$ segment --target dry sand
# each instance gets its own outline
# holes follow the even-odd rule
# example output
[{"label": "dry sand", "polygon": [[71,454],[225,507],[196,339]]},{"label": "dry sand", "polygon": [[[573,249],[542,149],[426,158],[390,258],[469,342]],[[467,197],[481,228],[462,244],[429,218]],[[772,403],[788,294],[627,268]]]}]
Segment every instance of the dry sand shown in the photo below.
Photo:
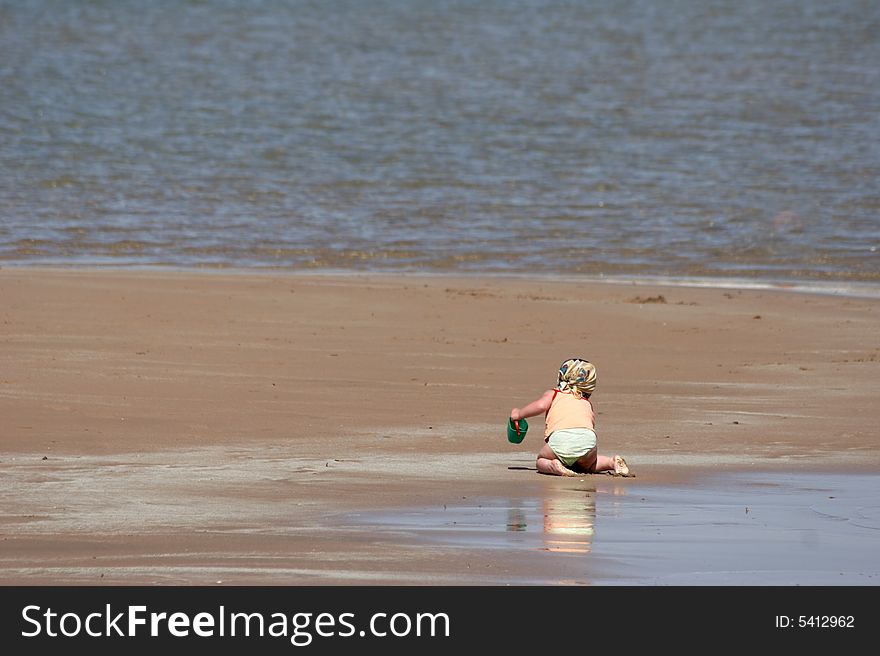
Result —
[{"label": "dry sand", "polygon": [[[386,534],[370,517],[411,508],[444,508],[476,499],[551,499],[574,486],[594,497],[637,492],[640,486],[708,485],[707,473],[737,471],[880,472],[877,427],[880,423],[880,299],[750,290],[488,278],[8,268],[0,270],[0,528],[0,584],[200,584],[495,583],[552,581],[559,564],[523,550],[454,547],[411,539],[404,527]],[[553,385],[558,363],[571,356],[587,357],[598,367],[597,410],[600,453],[623,453],[637,477],[624,480],[600,475],[567,480],[539,475],[533,469],[542,434],[539,417],[521,446],[507,443],[504,424],[511,407],[529,402]]]}]

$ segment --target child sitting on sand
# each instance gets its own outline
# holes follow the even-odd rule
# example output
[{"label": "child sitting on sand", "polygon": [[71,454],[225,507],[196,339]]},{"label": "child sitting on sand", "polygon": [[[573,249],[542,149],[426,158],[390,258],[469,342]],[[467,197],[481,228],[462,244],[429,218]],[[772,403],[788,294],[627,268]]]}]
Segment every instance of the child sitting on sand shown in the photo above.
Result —
[{"label": "child sitting on sand", "polygon": [[595,431],[595,414],[590,397],[596,386],[596,367],[586,359],[574,358],[565,361],[560,368],[556,388],[546,392],[538,399],[521,408],[512,408],[510,418],[515,421],[545,413],[545,442],[537,456],[536,465],[540,473],[567,476],[579,476],[574,469],[587,473],[610,472],[622,476],[631,476],[629,469],[621,455],[603,456],[597,453],[597,437]]}]

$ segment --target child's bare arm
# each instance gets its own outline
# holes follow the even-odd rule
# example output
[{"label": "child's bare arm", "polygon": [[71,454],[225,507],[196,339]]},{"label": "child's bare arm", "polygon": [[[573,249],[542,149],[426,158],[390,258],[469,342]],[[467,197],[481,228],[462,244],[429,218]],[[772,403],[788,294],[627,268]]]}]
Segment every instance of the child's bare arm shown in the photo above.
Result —
[{"label": "child's bare arm", "polygon": [[513,408],[509,416],[514,420],[540,415],[548,411],[553,400],[554,395],[552,390],[548,390],[538,399],[521,408]]}]

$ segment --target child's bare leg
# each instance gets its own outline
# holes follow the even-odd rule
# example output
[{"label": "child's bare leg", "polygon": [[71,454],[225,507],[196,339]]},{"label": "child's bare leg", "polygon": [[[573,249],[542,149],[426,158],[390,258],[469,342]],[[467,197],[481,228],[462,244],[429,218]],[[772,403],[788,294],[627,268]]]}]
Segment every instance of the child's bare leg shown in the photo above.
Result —
[{"label": "child's bare leg", "polygon": [[557,457],[546,443],[542,447],[536,459],[536,466],[539,472],[545,474],[564,476],[577,476],[578,474],[565,466]]},{"label": "child's bare leg", "polygon": [[615,461],[613,456],[605,456],[597,454],[594,466],[593,471],[597,472],[601,472],[605,471],[614,470],[614,466]]},{"label": "child's bare leg", "polygon": [[578,474],[565,466],[562,462],[556,459],[537,458],[536,463],[537,468],[540,473],[563,476],[573,477],[578,476]]}]

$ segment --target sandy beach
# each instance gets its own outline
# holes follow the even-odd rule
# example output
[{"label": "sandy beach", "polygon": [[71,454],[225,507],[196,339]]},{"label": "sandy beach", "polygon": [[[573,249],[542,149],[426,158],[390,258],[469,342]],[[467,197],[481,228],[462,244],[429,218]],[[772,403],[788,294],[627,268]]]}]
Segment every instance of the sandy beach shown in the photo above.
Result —
[{"label": "sandy beach", "polygon": [[[0,527],[0,584],[476,584],[592,582],[591,572],[622,569],[580,538],[613,523],[615,498],[680,490],[712,497],[717,484],[733,473],[767,476],[743,493],[772,487],[773,476],[806,476],[819,488],[848,475],[871,487],[880,468],[877,428],[880,423],[880,300],[792,292],[479,277],[347,275],[62,269],[0,268]],[[601,475],[564,479],[539,475],[533,468],[542,433],[539,417],[521,446],[506,442],[506,414],[553,386],[559,363],[574,355],[596,363],[599,452],[623,454],[636,476],[625,479]],[[547,507],[568,505],[576,497],[574,515],[593,503],[588,525],[570,526],[561,549],[546,526],[514,549],[506,542],[455,541],[456,525],[475,527],[497,510],[506,536],[555,516]],[[880,515],[854,495],[851,511],[874,536]],[[416,529],[435,521],[446,528],[431,537]],[[458,513],[446,523],[429,515],[441,509]]]}]

